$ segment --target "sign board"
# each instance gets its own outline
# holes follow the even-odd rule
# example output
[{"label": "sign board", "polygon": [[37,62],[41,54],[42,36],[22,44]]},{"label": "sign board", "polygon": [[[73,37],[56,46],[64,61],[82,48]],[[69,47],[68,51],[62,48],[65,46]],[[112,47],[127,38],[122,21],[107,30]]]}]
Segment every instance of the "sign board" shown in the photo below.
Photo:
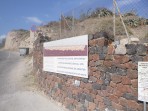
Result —
[{"label": "sign board", "polygon": [[79,36],[65,39],[53,41],[45,43],[44,44],[44,48],[43,65],[43,71],[53,72],[55,73],[64,74],[68,75],[81,77],[88,78],[88,35],[82,35],[84,36]]},{"label": "sign board", "polygon": [[148,102],[148,62],[138,62],[138,100]]}]

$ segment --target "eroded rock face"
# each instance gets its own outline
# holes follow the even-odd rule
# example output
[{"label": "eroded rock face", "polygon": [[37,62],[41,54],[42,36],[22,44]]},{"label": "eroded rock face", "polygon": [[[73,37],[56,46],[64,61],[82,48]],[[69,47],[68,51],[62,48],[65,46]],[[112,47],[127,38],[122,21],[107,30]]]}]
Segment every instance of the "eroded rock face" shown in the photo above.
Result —
[{"label": "eroded rock face", "polygon": [[9,32],[6,37],[5,49],[16,50],[21,46],[22,47],[30,47],[31,41],[30,36],[30,32],[26,30],[16,30]]}]

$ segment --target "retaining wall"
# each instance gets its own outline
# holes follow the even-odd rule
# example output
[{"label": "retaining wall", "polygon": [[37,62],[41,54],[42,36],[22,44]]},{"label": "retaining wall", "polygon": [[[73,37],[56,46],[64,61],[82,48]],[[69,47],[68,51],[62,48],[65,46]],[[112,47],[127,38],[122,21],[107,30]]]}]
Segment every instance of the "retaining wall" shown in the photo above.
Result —
[{"label": "retaining wall", "polygon": [[[34,70],[36,78],[40,85],[44,90],[46,94],[55,100],[59,102],[71,111],[102,111],[106,110],[111,111],[143,111],[143,106],[142,102],[138,101],[138,73],[137,69],[138,61],[148,61],[147,48],[144,44],[136,44],[138,45],[132,44],[126,45],[126,49],[121,49],[120,51],[115,53],[116,47],[107,39],[103,37],[99,37],[96,33],[95,35],[89,35],[89,78],[87,79],[83,78],[64,75],[55,73],[45,72],[42,70],[43,66],[43,44],[39,42],[39,38],[35,41],[33,54],[34,58]],[[74,84],[76,80],[80,81],[80,85]],[[121,51],[122,50],[126,53],[119,54],[119,52],[123,52]]]}]

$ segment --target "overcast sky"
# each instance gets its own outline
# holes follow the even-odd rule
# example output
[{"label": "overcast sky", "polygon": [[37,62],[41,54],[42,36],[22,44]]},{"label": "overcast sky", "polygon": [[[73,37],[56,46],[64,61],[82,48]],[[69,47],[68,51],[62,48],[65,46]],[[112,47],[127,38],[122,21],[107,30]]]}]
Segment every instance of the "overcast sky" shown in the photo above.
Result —
[{"label": "overcast sky", "polygon": [[[81,11],[83,10],[97,7],[101,7],[112,8],[112,0],[0,0],[0,37],[4,37],[7,33],[8,32],[13,29],[25,29],[29,30],[32,25],[41,25],[42,23],[46,23],[50,21],[59,20],[60,14],[61,12],[65,14],[69,12],[71,12],[72,9],[75,9],[76,12],[74,13],[79,13],[80,9]],[[120,8],[123,12],[125,12],[132,9],[136,10],[140,16],[143,16],[148,17],[147,13],[148,11],[148,0],[117,0]]]}]

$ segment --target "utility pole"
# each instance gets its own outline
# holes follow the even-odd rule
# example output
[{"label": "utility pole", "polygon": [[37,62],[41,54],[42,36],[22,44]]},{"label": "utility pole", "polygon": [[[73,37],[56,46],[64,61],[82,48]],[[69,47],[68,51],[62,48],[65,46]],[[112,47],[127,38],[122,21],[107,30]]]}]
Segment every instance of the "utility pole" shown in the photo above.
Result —
[{"label": "utility pole", "polygon": [[120,17],[122,23],[126,33],[128,40],[128,45],[130,43],[130,39],[127,29],[123,20],[122,15],[119,8],[117,3],[116,0],[114,0],[115,7],[116,7]]},{"label": "utility pole", "polygon": [[115,0],[113,0],[113,30],[114,40],[116,36],[116,9]]},{"label": "utility pole", "polygon": [[60,20],[59,24],[60,32],[60,37],[61,39],[61,35],[62,31],[61,29],[62,23],[62,18],[61,17],[62,15],[60,13]]},{"label": "utility pole", "polygon": [[73,36],[75,36],[75,30],[74,26],[75,22],[74,17],[74,9],[73,11],[72,14],[73,12],[72,17],[72,28]]}]

